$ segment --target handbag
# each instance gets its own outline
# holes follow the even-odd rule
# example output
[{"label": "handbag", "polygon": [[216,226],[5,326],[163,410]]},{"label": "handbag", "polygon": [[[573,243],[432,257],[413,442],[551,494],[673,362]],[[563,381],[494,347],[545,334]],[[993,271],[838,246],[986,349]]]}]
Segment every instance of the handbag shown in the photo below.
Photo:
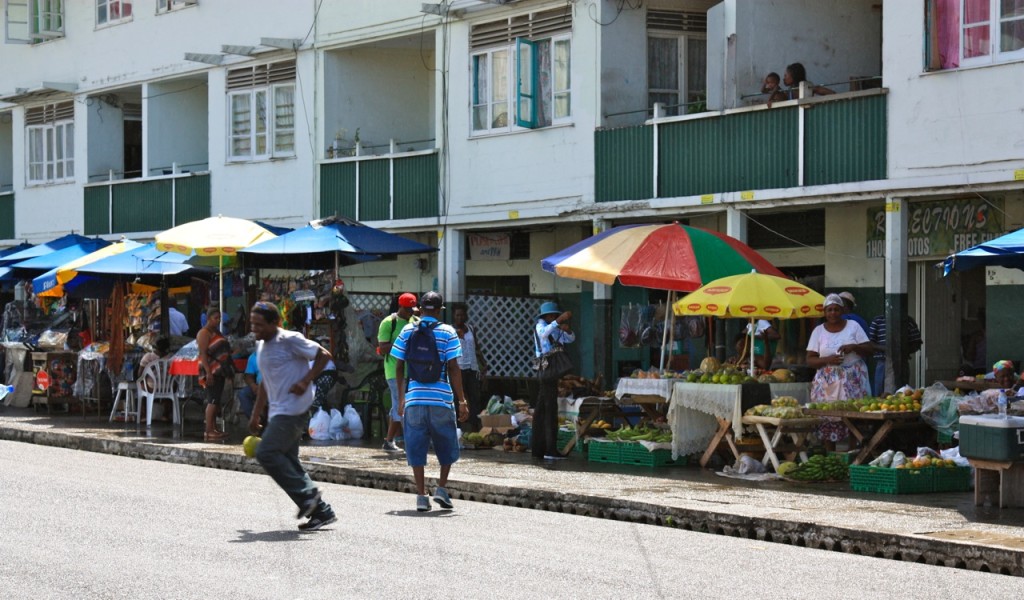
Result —
[{"label": "handbag", "polygon": [[[531,368],[536,371],[540,380],[547,382],[560,380],[562,377],[572,372],[573,368],[571,360],[565,352],[563,346],[555,344],[550,351],[543,354],[539,357],[535,357],[531,359]],[[539,348],[540,344],[539,338],[534,330],[535,339]]]}]

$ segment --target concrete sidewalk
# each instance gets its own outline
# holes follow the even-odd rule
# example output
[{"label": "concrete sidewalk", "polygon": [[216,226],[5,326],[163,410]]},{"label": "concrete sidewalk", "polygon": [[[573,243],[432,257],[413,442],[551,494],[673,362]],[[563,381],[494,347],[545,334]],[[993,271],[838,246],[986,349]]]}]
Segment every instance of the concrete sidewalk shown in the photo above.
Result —
[{"label": "concrete sidewalk", "polygon": [[[697,467],[641,468],[587,462],[581,454],[557,463],[540,463],[526,454],[487,450],[466,450],[455,468],[448,489],[454,498],[668,526],[712,533],[894,559],[1024,576],[1024,510],[973,506],[973,493],[953,493],[892,496],[851,492],[847,484],[796,484],[782,481],[754,482],[730,479]],[[202,442],[200,423],[186,422],[184,435],[168,425],[155,425],[148,431],[132,423],[108,423],[106,417],[35,413],[30,409],[0,408],[0,439],[217,468],[263,473],[257,462],[242,455],[240,432],[223,444]],[[394,456],[364,442],[310,443],[302,447],[301,456],[315,480],[412,493],[412,477],[402,455]],[[427,473],[436,475],[436,463],[429,463]]]}]

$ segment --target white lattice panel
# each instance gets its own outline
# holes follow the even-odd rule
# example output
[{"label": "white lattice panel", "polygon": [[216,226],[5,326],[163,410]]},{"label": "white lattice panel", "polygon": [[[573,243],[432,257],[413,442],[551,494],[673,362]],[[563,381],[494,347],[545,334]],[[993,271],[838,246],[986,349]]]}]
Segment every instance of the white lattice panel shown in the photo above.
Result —
[{"label": "white lattice panel", "polygon": [[488,366],[488,375],[500,377],[532,377],[533,373],[530,368],[530,358],[534,356],[533,330],[541,305],[548,299],[495,296],[478,296],[472,295],[467,298],[471,323],[479,337],[479,346]]},{"label": "white lattice panel", "polygon": [[348,296],[352,307],[357,311],[362,310],[366,310],[374,313],[387,314],[391,304],[391,294],[369,293],[350,293]]}]

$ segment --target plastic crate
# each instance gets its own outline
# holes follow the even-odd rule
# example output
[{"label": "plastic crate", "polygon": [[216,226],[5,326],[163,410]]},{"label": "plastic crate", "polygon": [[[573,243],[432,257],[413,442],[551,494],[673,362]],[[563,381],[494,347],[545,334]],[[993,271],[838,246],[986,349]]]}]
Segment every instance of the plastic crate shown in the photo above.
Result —
[{"label": "plastic crate", "polygon": [[960,492],[969,491],[971,484],[971,469],[968,467],[936,467],[932,469],[933,473],[933,490],[936,492]]},{"label": "plastic crate", "polygon": [[838,457],[840,461],[847,465],[851,464],[858,454],[858,451],[850,451],[848,452],[829,452],[828,455]]},{"label": "plastic crate", "polygon": [[885,467],[876,467],[868,465],[850,465],[849,470],[851,488],[855,491],[890,494],[902,494],[929,493],[933,491],[933,474],[934,468],[912,469],[897,469]]},{"label": "plastic crate", "polygon": [[622,442],[605,442],[591,441],[587,446],[587,450],[588,460],[593,462],[616,463],[620,463]]},{"label": "plastic crate", "polygon": [[[670,450],[660,449],[649,451],[645,446],[638,442],[621,443],[621,448],[620,463],[624,464],[655,467],[662,466],[676,466],[678,463],[672,460]],[[680,461],[685,465],[686,458],[680,456]]]},{"label": "plastic crate", "polygon": [[[575,431],[569,431],[560,429],[557,434],[557,447],[559,452],[572,440],[575,435]],[[581,438],[574,447],[573,451],[582,453],[584,450],[585,440]]]}]

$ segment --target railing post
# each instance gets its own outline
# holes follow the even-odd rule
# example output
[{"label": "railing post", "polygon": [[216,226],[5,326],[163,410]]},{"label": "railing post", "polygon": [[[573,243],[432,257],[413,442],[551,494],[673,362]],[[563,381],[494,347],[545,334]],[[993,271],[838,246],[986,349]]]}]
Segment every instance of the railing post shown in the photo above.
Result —
[{"label": "railing post", "polygon": [[389,141],[389,220],[394,220],[394,205],[395,199],[394,195],[395,175],[395,160],[394,156],[396,152],[397,143],[395,139],[391,138]]},{"label": "railing post", "polygon": [[112,224],[113,218],[113,185],[109,183],[107,187],[108,189],[108,234],[112,233],[113,228]]},{"label": "railing post", "polygon": [[[171,216],[172,218],[171,223],[172,227],[178,225],[176,218],[176,190],[178,178],[173,176],[172,180],[171,197]],[[176,163],[172,163],[172,170],[176,175],[177,171],[177,167]]]},{"label": "railing post", "polygon": [[658,183],[659,179],[658,175],[659,171],[659,119],[665,116],[664,104],[657,101],[654,105],[653,138],[653,152],[652,159],[653,171],[652,176],[653,180],[652,187],[652,198],[659,198],[659,192]]}]

